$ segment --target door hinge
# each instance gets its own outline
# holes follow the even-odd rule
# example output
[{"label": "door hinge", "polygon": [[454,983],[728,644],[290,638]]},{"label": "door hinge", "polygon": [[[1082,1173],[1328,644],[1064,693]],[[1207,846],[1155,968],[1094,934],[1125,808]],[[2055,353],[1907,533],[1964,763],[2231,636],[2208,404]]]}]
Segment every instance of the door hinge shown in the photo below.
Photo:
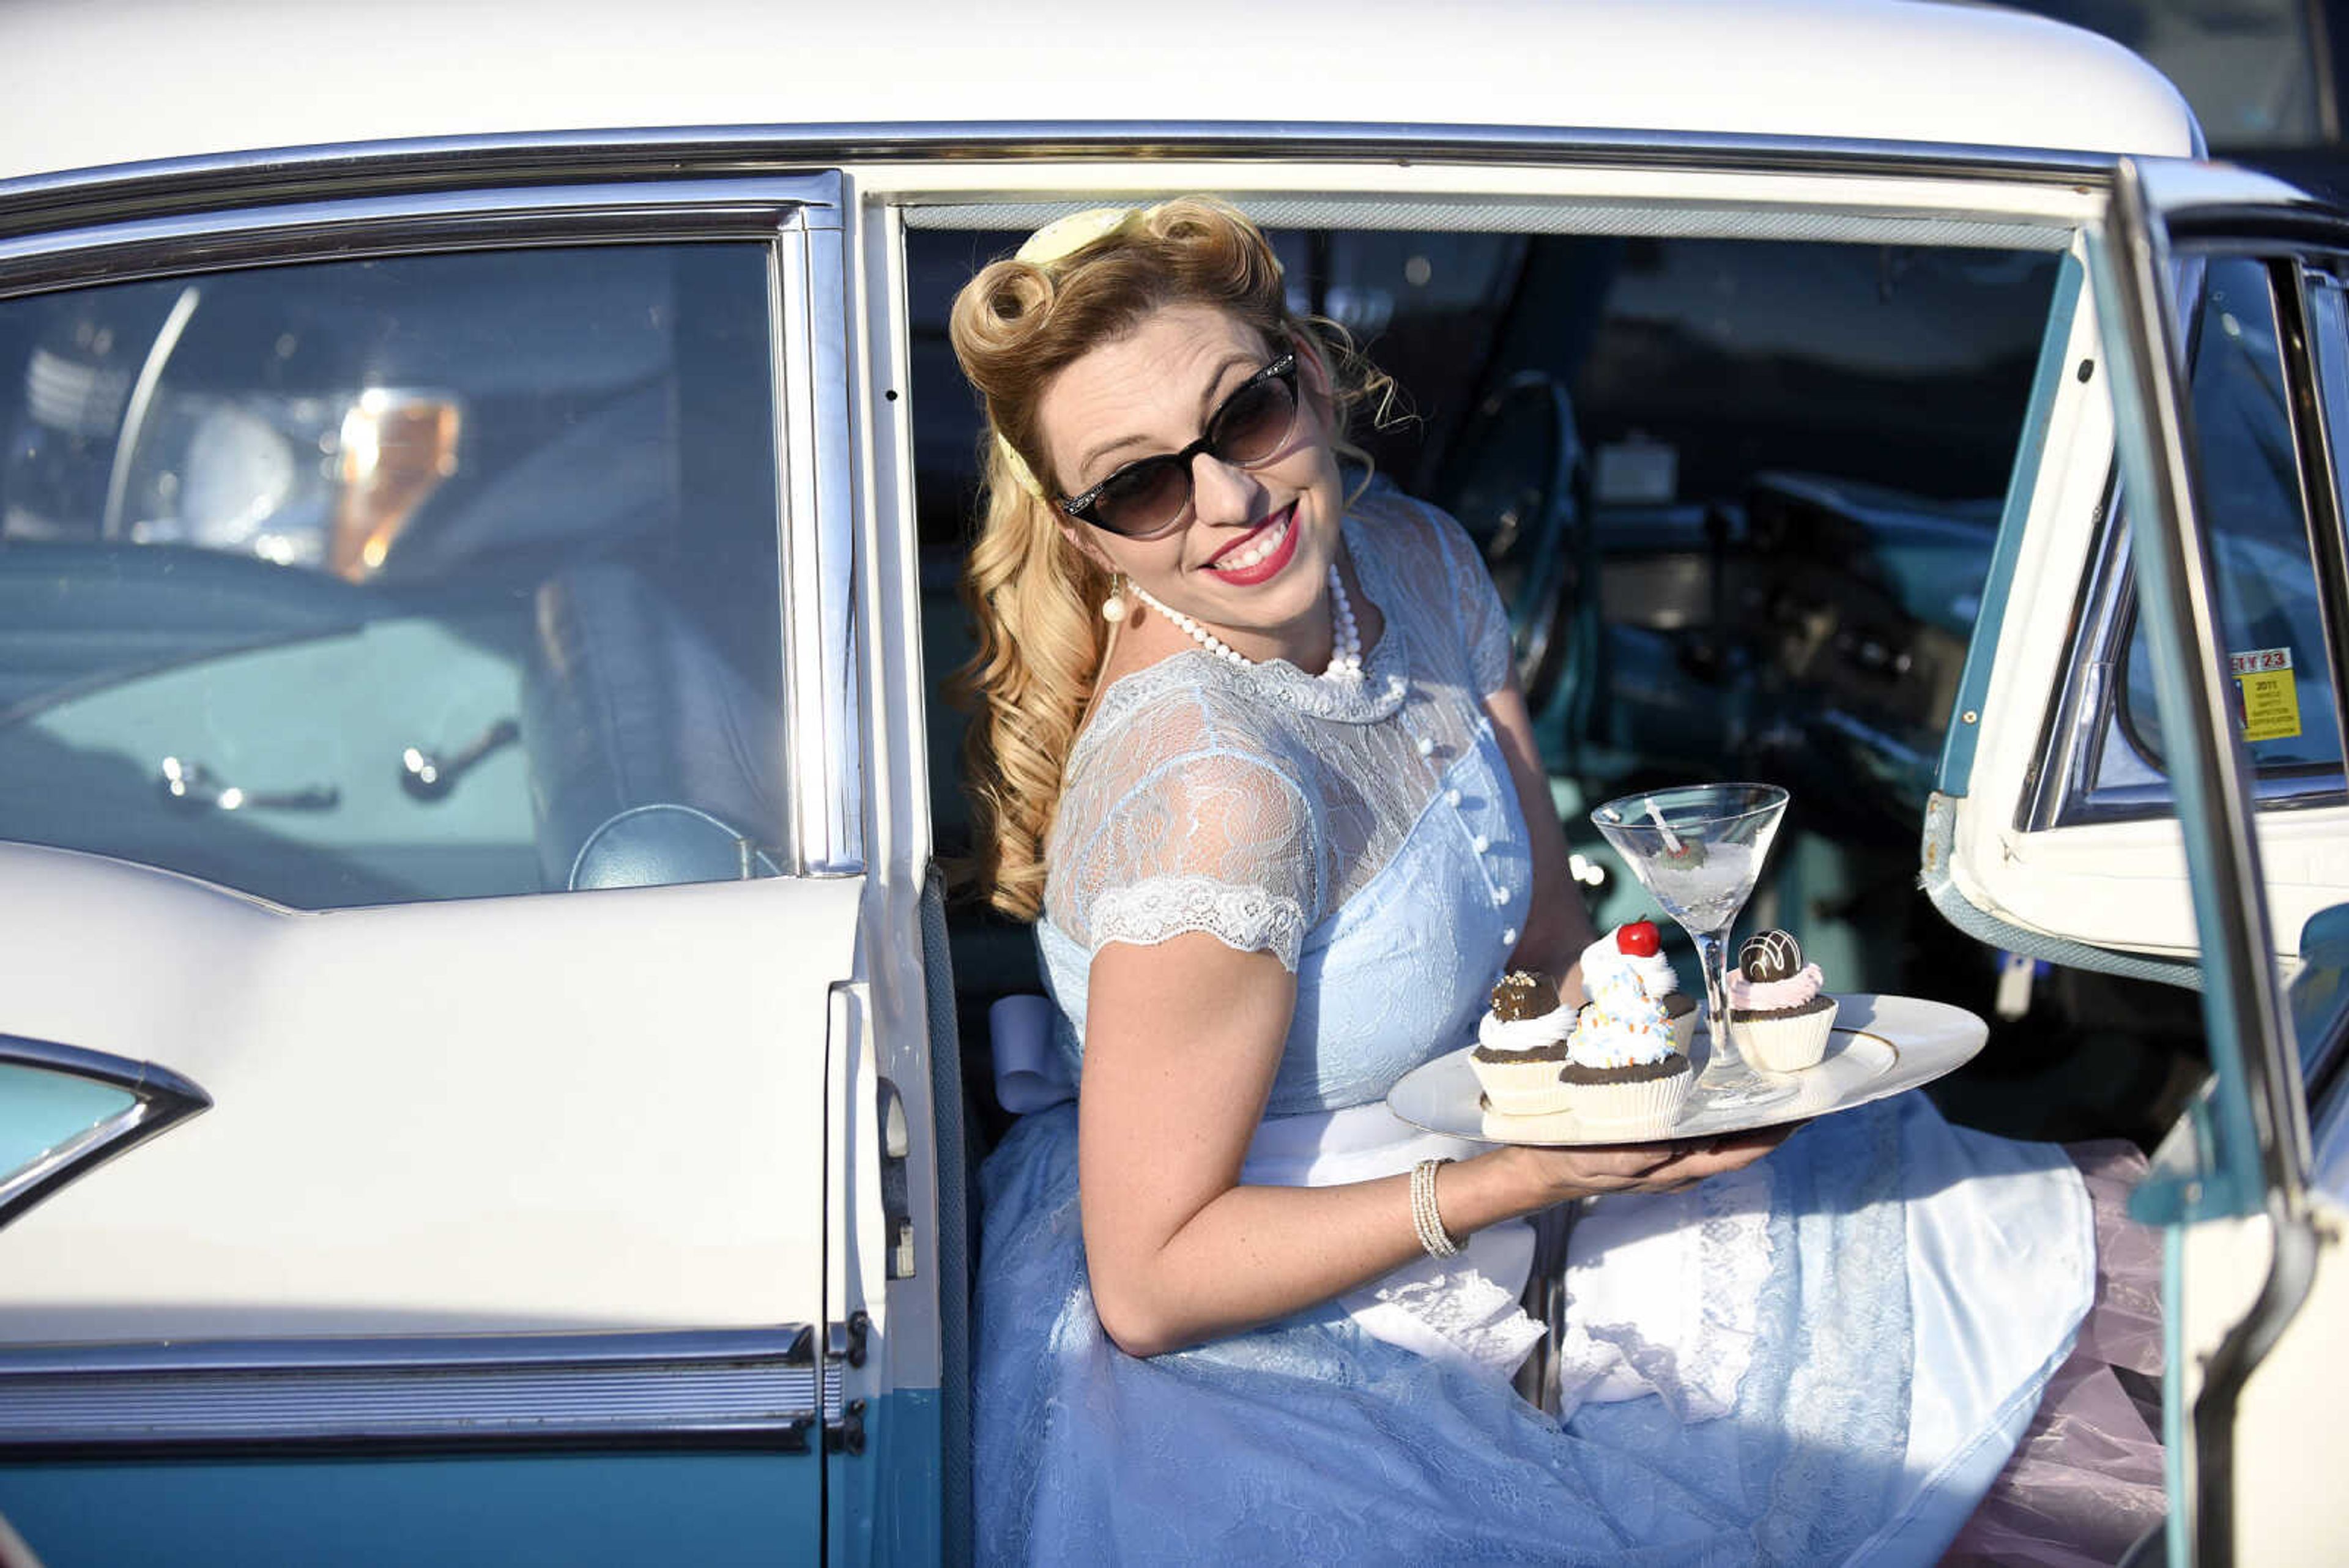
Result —
[{"label": "door hinge", "polygon": [[851,1312],[846,1321],[828,1325],[825,1355],[828,1360],[845,1363],[849,1367],[862,1367],[865,1362],[870,1324],[868,1314],[861,1308]]},{"label": "door hinge", "polygon": [[864,1451],[866,1400],[854,1397],[839,1402],[843,1368],[863,1368],[868,1357],[871,1320],[864,1309],[851,1311],[844,1321],[827,1325],[823,1372],[824,1397],[823,1444],[825,1452],[860,1455]]},{"label": "door hinge", "polygon": [[857,1398],[845,1401],[838,1417],[827,1419],[823,1432],[826,1452],[862,1455],[865,1447],[865,1400]]}]

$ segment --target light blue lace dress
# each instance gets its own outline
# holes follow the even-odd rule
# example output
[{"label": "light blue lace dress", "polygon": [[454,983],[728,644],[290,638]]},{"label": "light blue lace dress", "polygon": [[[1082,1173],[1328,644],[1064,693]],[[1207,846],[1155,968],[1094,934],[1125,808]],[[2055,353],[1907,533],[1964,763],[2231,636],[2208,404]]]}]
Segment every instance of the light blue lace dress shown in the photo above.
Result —
[{"label": "light blue lace dress", "polygon": [[[1024,1116],[985,1165],[975,1385],[978,1539],[981,1562],[1226,1563],[1709,1563],[1932,1561],[1999,1469],[2088,1303],[2093,1239],[2085,1197],[2061,1151],[1953,1131],[1915,1095],[1816,1122],[1745,1175],[1668,1199],[1601,1201],[1568,1275],[1570,1301],[1612,1303],[1568,1334],[1566,1383],[1587,1396],[1562,1426],[1490,1377],[1376,1338],[1338,1303],[1187,1351],[1139,1361],[1108,1341],[1092,1307],[1079,1221],[1074,1106]],[[1506,622],[1479,559],[1454,523],[1390,493],[1361,502],[1344,525],[1350,556],[1386,624],[1358,688],[1320,680],[1279,661],[1244,669],[1187,652],[1116,682],[1076,745],[1052,837],[1041,948],[1068,1072],[1079,1075],[1090,957],[1105,941],[1152,944],[1192,929],[1275,954],[1299,975],[1299,1006],[1267,1109],[1269,1119],[1375,1104],[1404,1070],[1468,1042],[1529,908],[1525,823],[1480,699],[1506,678]]]}]

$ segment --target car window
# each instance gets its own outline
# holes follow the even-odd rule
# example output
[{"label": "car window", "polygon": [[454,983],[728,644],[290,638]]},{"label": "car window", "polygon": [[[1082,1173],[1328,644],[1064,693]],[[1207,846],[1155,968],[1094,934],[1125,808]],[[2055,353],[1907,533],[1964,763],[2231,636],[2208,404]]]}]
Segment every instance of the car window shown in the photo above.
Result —
[{"label": "car window", "polygon": [[0,837],[135,859],[308,909],[740,875],[772,869],[783,838],[778,534],[766,255],[757,244],[533,249],[262,268],[0,300]]},{"label": "car window", "polygon": [[[2196,330],[2190,394],[2199,449],[2202,503],[2215,544],[2220,616],[2236,701],[2235,718],[2251,763],[2271,799],[2298,782],[2311,790],[2340,787],[2341,743],[2307,527],[2271,274],[2264,263],[2230,256],[2209,262]],[[2130,628],[2117,706],[2120,742],[2135,755],[2106,760],[2107,777],[2139,765],[2158,774],[2167,767],[2146,639]]]}]

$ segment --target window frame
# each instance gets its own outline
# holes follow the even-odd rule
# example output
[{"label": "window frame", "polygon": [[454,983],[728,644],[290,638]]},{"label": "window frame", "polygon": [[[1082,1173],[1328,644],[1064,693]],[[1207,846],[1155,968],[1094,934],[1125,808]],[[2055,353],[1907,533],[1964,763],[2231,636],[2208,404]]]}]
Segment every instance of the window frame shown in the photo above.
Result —
[{"label": "window frame", "polygon": [[[2178,806],[2166,770],[2153,763],[2129,724],[2123,701],[2127,665],[2138,619],[2126,495],[2116,468],[2108,481],[2095,566],[2085,578],[2059,701],[2052,709],[2042,754],[2050,760],[2024,803],[2016,826],[2025,832],[2172,817]],[[2349,421],[2349,406],[2324,409],[2295,400],[2287,403],[2302,509],[2321,590],[2324,537],[2338,544],[2341,506],[2337,477],[2330,465],[2330,423]],[[2288,392],[2322,387],[2307,304],[2312,269],[2302,253],[2260,253],[2269,276]],[[2349,804],[2349,760],[2338,764],[2305,763],[2254,770],[2248,785],[2260,814],[2333,808]],[[2202,275],[2201,257],[2180,255],[2175,275],[2179,296],[2197,302],[2181,326],[2190,341],[2199,327]],[[2114,747],[2125,748],[2138,767],[2162,775],[2157,782],[2097,783]],[[2337,647],[2343,630],[2319,591],[2320,621],[2328,647]]]}]

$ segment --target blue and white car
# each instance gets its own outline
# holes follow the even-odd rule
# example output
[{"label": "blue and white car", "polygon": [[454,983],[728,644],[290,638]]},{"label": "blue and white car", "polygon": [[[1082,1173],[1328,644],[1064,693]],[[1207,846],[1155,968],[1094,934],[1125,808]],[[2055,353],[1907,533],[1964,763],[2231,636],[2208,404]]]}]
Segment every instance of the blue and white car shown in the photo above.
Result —
[{"label": "blue and white car", "polygon": [[1584,888],[1602,913],[1627,892],[1577,808],[1648,778],[1766,772],[1799,802],[1764,908],[1853,989],[1923,992],[1997,1014],[1991,1049],[1946,1104],[2004,1130],[2163,1143],[2139,1211],[2169,1227],[2168,1525],[2132,1562],[2329,1563],[2349,1552],[2327,1499],[2343,1454],[2349,808],[2338,694],[2349,685],[2349,578],[2338,456],[2349,441],[2349,219],[2273,178],[2212,164],[2176,89],[2116,45],[2002,9],[1821,0],[1193,7],[1174,20],[684,1],[334,10],[248,0],[181,8],[26,0],[0,13],[0,1510],[42,1563],[926,1563],[968,1556],[968,1295],[978,1158],[1003,1124],[986,1066],[987,1004],[1035,986],[1027,933],[945,903],[934,863],[968,843],[945,684],[968,638],[955,597],[977,421],[942,341],[944,303],[975,265],[1074,207],[1206,189],[1273,230],[1304,304],[1346,323],[1414,393],[1421,421],[1373,440],[1382,467],[1468,522],[1508,597]]}]

